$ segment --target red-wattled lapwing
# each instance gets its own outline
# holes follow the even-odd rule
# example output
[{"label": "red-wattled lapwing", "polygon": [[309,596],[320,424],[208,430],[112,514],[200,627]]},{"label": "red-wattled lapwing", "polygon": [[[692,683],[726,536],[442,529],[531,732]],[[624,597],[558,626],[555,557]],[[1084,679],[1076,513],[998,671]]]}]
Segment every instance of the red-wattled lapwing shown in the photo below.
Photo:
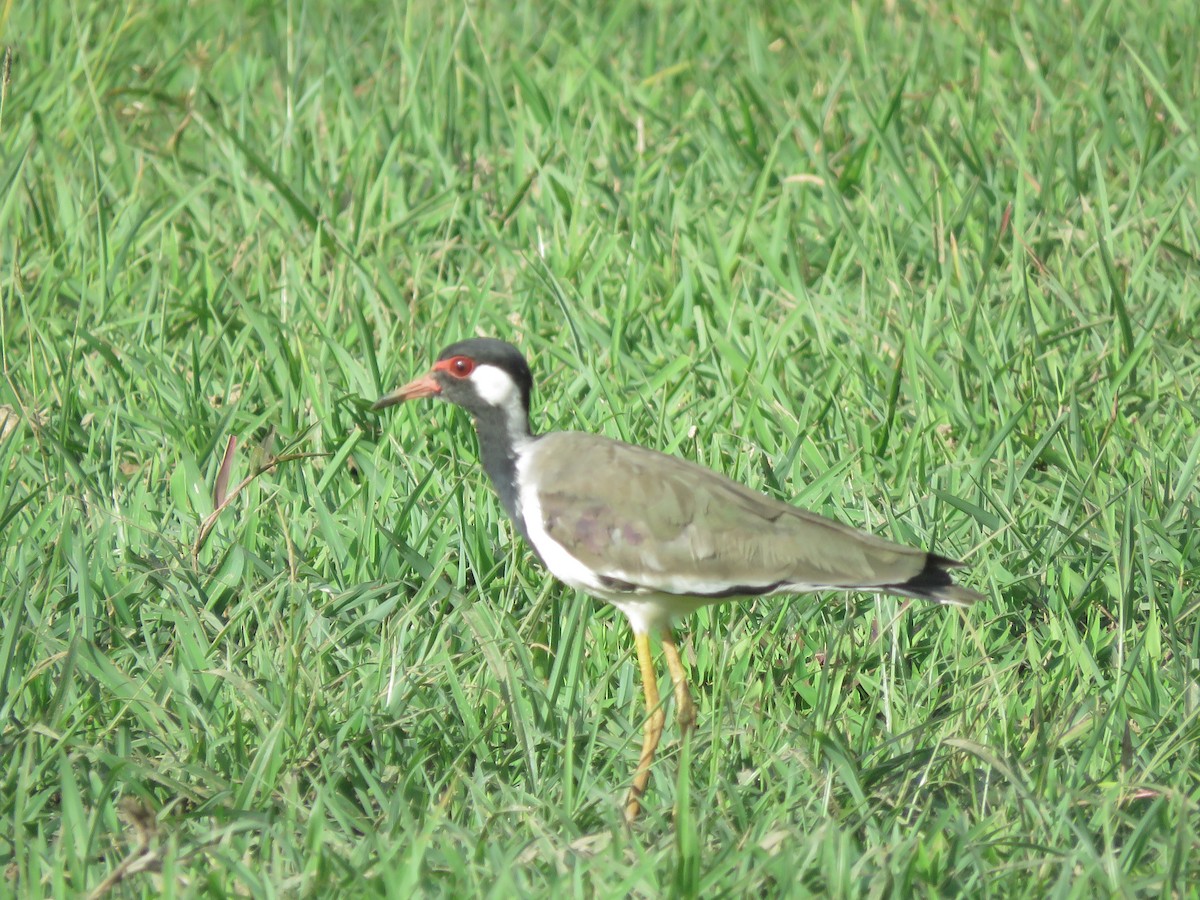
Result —
[{"label": "red-wattled lapwing", "polygon": [[679,724],[685,734],[695,723],[695,710],[671,627],[672,620],[710,604],[741,597],[826,590],[851,590],[899,595],[959,606],[970,606],[983,595],[953,582],[948,570],[963,565],[946,557],[899,545],[768,497],[696,464],[601,436],[571,431],[534,436],[528,423],[533,376],[517,348],[495,339],[471,339],[448,346],[428,373],[376,401],[375,410],[413,399],[434,396],[466,409],[475,419],[482,463],[512,521],[550,571],[568,585],[617,606],[632,626],[647,708],[642,750],[624,811],[628,820],[637,817],[665,720],[650,650],[649,633],[659,632],[673,683]]}]

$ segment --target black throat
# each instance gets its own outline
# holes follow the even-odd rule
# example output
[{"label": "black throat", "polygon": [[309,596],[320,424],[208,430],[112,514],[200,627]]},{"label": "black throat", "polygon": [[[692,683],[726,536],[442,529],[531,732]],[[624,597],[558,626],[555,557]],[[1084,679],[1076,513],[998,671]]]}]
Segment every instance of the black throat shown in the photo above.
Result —
[{"label": "black throat", "polygon": [[534,438],[530,430],[527,411],[507,410],[494,407],[486,407],[474,413],[482,465],[491,480],[505,510],[521,535],[528,540],[520,504],[517,476],[517,464],[520,453]]}]

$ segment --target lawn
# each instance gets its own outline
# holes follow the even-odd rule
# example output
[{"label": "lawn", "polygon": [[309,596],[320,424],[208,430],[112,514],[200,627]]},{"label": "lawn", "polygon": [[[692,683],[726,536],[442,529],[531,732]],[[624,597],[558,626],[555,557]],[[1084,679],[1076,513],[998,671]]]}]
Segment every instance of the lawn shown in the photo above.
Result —
[{"label": "lawn", "polygon": [[[0,0],[0,44],[12,49],[0,110],[0,892],[22,896],[993,896],[997,897],[1194,896],[1200,879],[1200,210],[1200,5],[1184,0],[1135,4],[864,2],[854,4],[564,3],[179,3]],[[964,581],[988,597],[970,611],[837,593],[722,604],[684,622],[680,637],[700,712],[697,732],[682,743],[671,710],[641,821],[626,829],[621,812],[645,716],[629,628],[617,612],[552,581],[509,524],[479,467],[469,417],[431,401],[372,414],[369,401],[426,369],[442,345],[478,333],[517,342],[535,369],[535,428],[592,430],[697,460],[776,497],[969,563]]]}]

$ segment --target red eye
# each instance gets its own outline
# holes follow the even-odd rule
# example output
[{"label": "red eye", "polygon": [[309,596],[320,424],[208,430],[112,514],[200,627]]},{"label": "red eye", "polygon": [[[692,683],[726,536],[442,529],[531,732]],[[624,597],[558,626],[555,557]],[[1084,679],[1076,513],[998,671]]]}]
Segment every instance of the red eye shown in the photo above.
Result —
[{"label": "red eye", "polygon": [[469,357],[463,356],[458,356],[451,359],[447,362],[447,368],[450,373],[457,377],[464,378],[470,375],[475,367],[475,361]]}]

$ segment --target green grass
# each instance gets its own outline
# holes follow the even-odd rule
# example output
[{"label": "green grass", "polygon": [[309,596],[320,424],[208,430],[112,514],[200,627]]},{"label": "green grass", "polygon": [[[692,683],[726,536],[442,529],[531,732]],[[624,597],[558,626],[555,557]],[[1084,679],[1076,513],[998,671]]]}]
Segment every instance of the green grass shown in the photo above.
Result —
[{"label": "green grass", "polygon": [[[45,3],[0,3],[0,41],[16,51],[0,115],[0,895],[230,895],[753,895],[1069,897],[1191,895],[1200,876],[1198,467],[1200,463],[1200,8],[1194,2],[965,4],[614,4],[595,14],[585,4]],[[478,332],[513,339],[532,357],[539,427],[589,429],[677,453],[841,520],[971,561],[969,582],[990,597],[968,613],[866,597],[783,598],[707,609],[684,626],[701,721],[687,747],[669,725],[641,823],[625,831],[620,803],[638,753],[642,708],[627,626],[614,611],[554,584],[514,534],[476,465],[471,425],[459,411],[426,403],[377,418],[362,403],[423,369],[443,344]],[[232,499],[200,541],[229,437],[238,438],[230,485],[283,456]]]}]

